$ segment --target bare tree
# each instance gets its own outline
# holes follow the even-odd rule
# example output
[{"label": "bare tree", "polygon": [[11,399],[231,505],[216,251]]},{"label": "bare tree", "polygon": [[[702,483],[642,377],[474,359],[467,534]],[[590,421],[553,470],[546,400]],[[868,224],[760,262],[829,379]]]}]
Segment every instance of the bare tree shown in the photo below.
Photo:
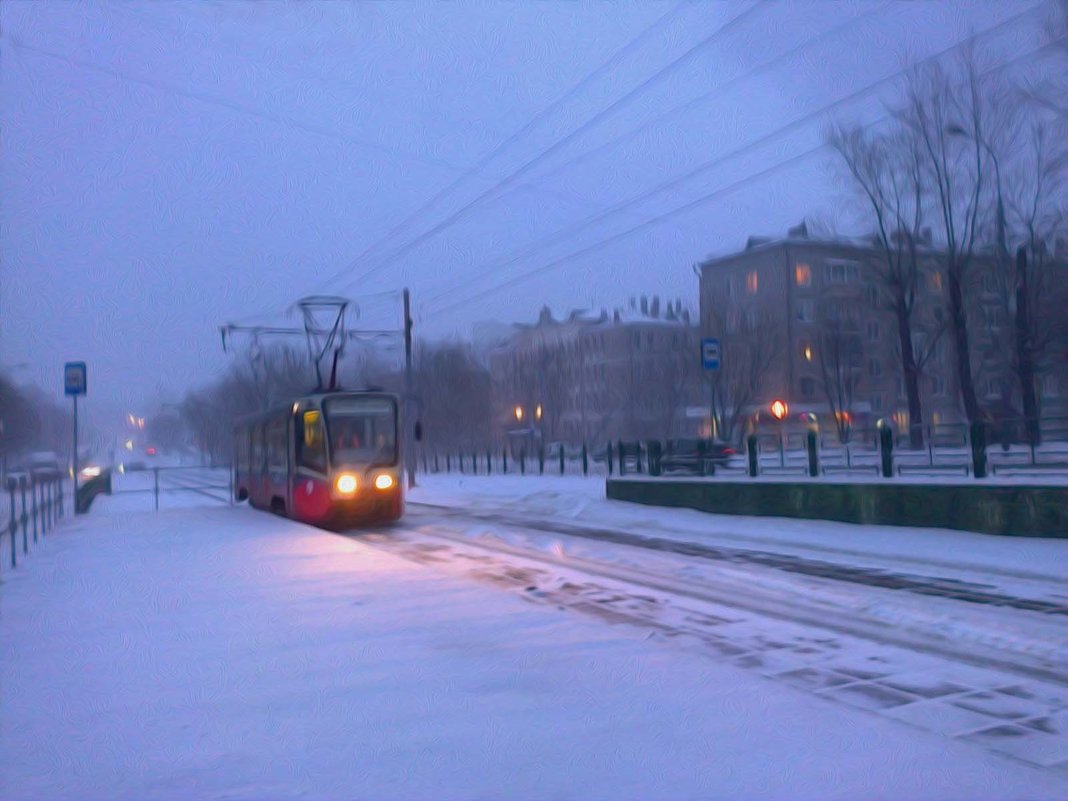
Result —
[{"label": "bare tree", "polygon": [[923,446],[923,413],[920,391],[921,363],[913,344],[914,315],[920,279],[920,244],[926,240],[923,229],[926,191],[921,152],[914,137],[898,134],[868,134],[861,126],[850,129],[839,128],[832,132],[830,141],[842,158],[852,181],[867,205],[875,224],[875,237],[881,261],[877,271],[882,290],[881,294],[896,323],[901,373],[908,403],[910,443],[915,449]]},{"label": "bare tree", "polygon": [[[784,337],[781,317],[771,314],[751,315],[736,309],[726,314],[720,309],[711,309],[708,330],[717,332],[720,340],[721,360],[720,369],[706,374],[711,414],[718,437],[725,441],[737,443],[742,431],[742,423],[762,397],[769,371],[782,354]],[[728,319],[729,314],[735,315],[733,319]]]},{"label": "bare tree", "polygon": [[844,443],[850,440],[856,392],[861,377],[864,352],[861,338],[854,324],[840,316],[821,321],[818,336],[818,348],[817,359],[820,370],[820,383],[835,420],[839,441]]},{"label": "bare tree", "polygon": [[0,375],[0,454],[5,465],[14,456],[39,444],[42,431],[41,414],[24,391],[5,376]]},{"label": "bare tree", "polygon": [[413,388],[420,401],[420,418],[424,427],[426,440],[431,446],[448,449],[488,445],[491,438],[490,374],[477,360],[468,345],[456,341],[438,344],[420,343],[416,353]]},{"label": "bare tree", "polygon": [[975,253],[983,208],[983,191],[987,176],[988,157],[983,144],[987,139],[985,104],[979,76],[973,59],[967,55],[962,61],[963,81],[956,81],[938,64],[912,74],[907,87],[905,104],[896,111],[896,117],[911,140],[911,146],[920,153],[924,179],[933,187],[929,197],[941,226],[943,245],[941,257],[946,279],[948,323],[954,350],[958,385],[965,413],[969,421],[978,421],[982,415],[975,390],[965,290]]},{"label": "bare tree", "polygon": [[[1064,205],[1065,174],[1068,169],[1068,147],[1065,127],[1033,116],[1026,128],[1026,146],[1012,149],[1008,164],[1005,190],[1009,212],[1003,228],[1009,228],[1004,249],[1007,255],[1009,237],[1018,247],[1009,278],[1008,308],[1013,320],[1013,343],[1011,364],[1019,386],[1022,409],[1029,442],[1038,444],[1040,411],[1036,380],[1055,332],[1055,320],[1063,314],[1063,297],[1049,283],[1049,271],[1056,239],[1065,232],[1068,209]],[[1035,110],[1022,105],[1021,111]]]},{"label": "bare tree", "polygon": [[271,408],[308,392],[313,383],[310,379],[310,367],[300,354],[288,348],[261,350],[254,347],[244,362],[236,363],[222,376],[207,387],[188,393],[180,406],[180,416],[192,434],[194,446],[213,460],[228,461],[232,456],[232,433],[235,422],[242,416]]},{"label": "bare tree", "polygon": [[1062,121],[1068,121],[1068,43],[1068,0],[1052,0],[1045,22],[1044,38],[1048,47],[1055,47],[1059,55],[1060,69],[1050,70],[1050,76],[1028,87],[1027,94],[1032,101],[1051,112]]}]

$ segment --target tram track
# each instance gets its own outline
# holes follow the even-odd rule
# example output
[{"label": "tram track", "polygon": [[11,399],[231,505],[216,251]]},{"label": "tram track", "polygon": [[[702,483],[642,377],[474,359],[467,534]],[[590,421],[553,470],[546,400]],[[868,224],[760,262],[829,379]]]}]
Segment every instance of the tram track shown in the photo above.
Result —
[{"label": "tram track", "polygon": [[[806,594],[802,587],[756,581],[737,571],[723,570],[706,580],[588,557],[507,543],[493,537],[475,537],[432,520],[420,520],[418,515],[409,515],[410,530],[401,535],[381,534],[372,541],[417,561],[449,561],[466,568],[474,577],[506,585],[531,597],[659,629],[665,625],[640,602],[635,607],[598,601],[599,588],[611,596],[622,588],[625,598],[643,600],[651,590],[678,604],[695,604],[712,608],[712,618],[722,618],[724,610],[753,615],[943,659],[1068,687],[1063,645],[1033,642],[1021,650],[1018,638],[1007,644],[997,632],[978,631],[963,637],[961,627],[936,620],[908,620],[908,610],[894,610],[891,604],[876,608],[848,607],[826,600],[818,593]],[[462,513],[453,517],[504,526],[510,534],[539,536],[552,535],[585,536],[571,533],[569,526],[546,525],[546,521],[502,522],[502,517]],[[667,626],[671,631],[695,636],[721,651],[738,650],[729,641],[712,634],[705,626],[676,621]],[[575,575],[612,583],[607,587],[589,586],[590,593],[576,593]],[[1058,621],[1033,608],[1016,606],[1015,613],[1034,615],[1053,631]],[[671,549],[669,558],[694,554]],[[611,543],[643,548],[613,539]]]}]

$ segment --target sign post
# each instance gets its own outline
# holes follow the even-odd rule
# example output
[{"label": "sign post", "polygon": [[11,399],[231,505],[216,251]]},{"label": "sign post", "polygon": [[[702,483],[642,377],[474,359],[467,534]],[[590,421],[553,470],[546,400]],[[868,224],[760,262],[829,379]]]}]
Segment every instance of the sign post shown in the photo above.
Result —
[{"label": "sign post", "polygon": [[713,371],[719,371],[721,360],[720,353],[720,341],[716,338],[704,338],[701,342],[701,346],[702,366],[704,370]]},{"label": "sign post", "polygon": [[78,396],[87,394],[87,371],[85,362],[67,362],[64,369],[64,383],[65,395],[72,397],[73,405],[73,424],[72,481],[73,507],[75,515],[79,513],[77,499],[78,471]]},{"label": "sign post", "polygon": [[[718,338],[702,338],[701,343],[701,360],[703,370],[707,372],[716,372],[720,370],[721,358],[720,342]],[[714,393],[714,387],[710,382],[710,405],[709,410],[710,432],[714,439],[719,439],[716,423]]]}]

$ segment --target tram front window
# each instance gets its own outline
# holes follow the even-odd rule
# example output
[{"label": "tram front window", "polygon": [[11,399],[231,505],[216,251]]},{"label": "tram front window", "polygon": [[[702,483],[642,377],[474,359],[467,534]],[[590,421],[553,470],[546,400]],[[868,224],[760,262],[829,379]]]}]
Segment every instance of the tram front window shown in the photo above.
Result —
[{"label": "tram front window", "polygon": [[396,442],[396,410],[392,401],[385,398],[350,398],[328,399],[325,408],[332,465],[395,464],[397,459]]}]

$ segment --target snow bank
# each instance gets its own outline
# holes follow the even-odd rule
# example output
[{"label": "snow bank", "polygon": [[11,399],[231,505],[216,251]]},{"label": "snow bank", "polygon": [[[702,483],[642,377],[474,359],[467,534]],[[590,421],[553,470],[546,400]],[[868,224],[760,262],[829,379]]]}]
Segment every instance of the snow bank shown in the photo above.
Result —
[{"label": "snow bank", "polygon": [[649,640],[637,629],[596,623],[384,553],[353,538],[338,537],[240,507],[154,513],[99,513],[71,522],[44,543],[26,569],[5,577],[0,632],[0,796],[7,801],[62,799],[348,799],[595,798],[900,799],[1066,797],[1068,777],[1008,761],[970,743],[954,741],[820,699],[742,670]]}]

